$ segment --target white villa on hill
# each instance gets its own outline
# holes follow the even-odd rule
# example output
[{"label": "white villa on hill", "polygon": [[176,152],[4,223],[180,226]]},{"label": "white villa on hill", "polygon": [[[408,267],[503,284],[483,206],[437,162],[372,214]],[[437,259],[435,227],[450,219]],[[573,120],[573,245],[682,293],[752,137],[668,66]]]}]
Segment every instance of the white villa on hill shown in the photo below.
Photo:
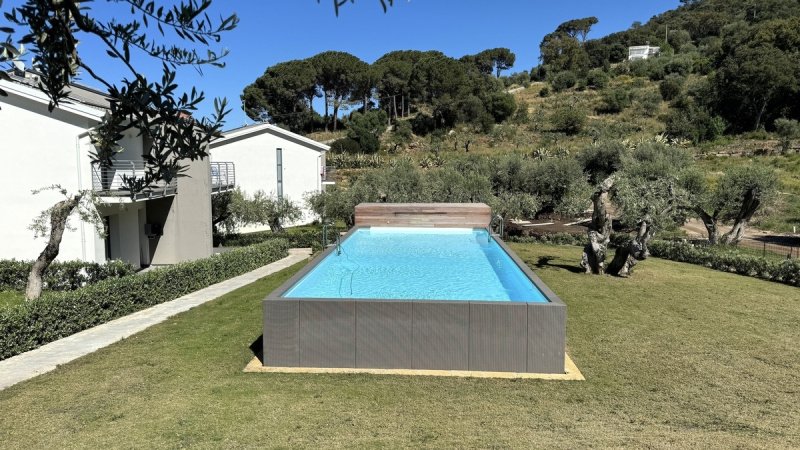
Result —
[{"label": "white villa on hill", "polygon": [[[330,184],[325,164],[325,156],[330,147],[300,135],[270,124],[262,123],[223,132],[224,137],[210,143],[214,156],[234,163],[236,168],[236,183],[248,196],[261,189],[265,194],[288,198],[303,208],[303,218],[296,222],[288,225],[298,225],[310,222],[315,218],[304,202],[304,198],[308,193],[321,191],[325,185]],[[265,225],[244,228],[244,232],[265,230],[270,228]]]},{"label": "white villa on hill", "polygon": [[121,182],[121,175],[143,173],[142,155],[147,147],[143,137],[130,130],[119,143],[125,149],[117,158],[113,169],[103,169],[90,163],[91,144],[88,131],[97,125],[107,112],[108,102],[102,93],[82,86],[71,86],[69,99],[52,112],[48,112],[48,98],[36,88],[36,75],[30,72],[12,72],[13,82],[0,81],[0,85],[10,95],[0,98],[0,133],[3,137],[1,150],[6,175],[0,178],[0,202],[4,209],[4,219],[0,225],[0,259],[35,259],[45,246],[45,239],[35,240],[29,226],[34,218],[63,198],[58,192],[48,191],[33,196],[32,190],[58,184],[72,193],[82,190],[94,189],[100,200],[98,208],[104,219],[107,236],[102,238],[93,225],[73,217],[63,238],[58,259],[102,262],[111,259],[121,259],[138,266],[169,264],[207,257],[212,254],[211,193],[234,188],[233,165],[229,163],[214,163],[206,159],[188,163],[187,176],[131,198]]},{"label": "white villa on hill", "polygon": [[642,46],[633,46],[629,47],[629,54],[628,59],[629,61],[640,60],[645,60],[658,55],[660,52],[660,47],[653,46],[647,45]]}]

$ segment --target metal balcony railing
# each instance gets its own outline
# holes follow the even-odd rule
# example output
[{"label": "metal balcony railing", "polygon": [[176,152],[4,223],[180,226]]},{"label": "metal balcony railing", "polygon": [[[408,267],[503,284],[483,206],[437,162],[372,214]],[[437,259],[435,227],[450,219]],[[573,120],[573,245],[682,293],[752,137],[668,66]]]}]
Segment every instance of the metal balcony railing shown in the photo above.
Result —
[{"label": "metal balcony railing", "polygon": [[132,195],[124,181],[124,177],[142,177],[145,173],[145,165],[143,161],[120,160],[115,160],[112,167],[103,167],[98,164],[92,164],[92,189],[101,197],[131,197],[136,200],[163,197],[175,195],[177,191],[177,179],[171,180],[169,183],[161,181]]},{"label": "metal balcony railing", "polygon": [[235,166],[233,162],[211,162],[211,186],[212,192],[222,192],[234,189],[235,185]]},{"label": "metal balcony railing", "polygon": [[335,184],[335,178],[336,168],[332,166],[324,166],[323,171],[321,175],[321,179],[322,183],[329,184]]}]

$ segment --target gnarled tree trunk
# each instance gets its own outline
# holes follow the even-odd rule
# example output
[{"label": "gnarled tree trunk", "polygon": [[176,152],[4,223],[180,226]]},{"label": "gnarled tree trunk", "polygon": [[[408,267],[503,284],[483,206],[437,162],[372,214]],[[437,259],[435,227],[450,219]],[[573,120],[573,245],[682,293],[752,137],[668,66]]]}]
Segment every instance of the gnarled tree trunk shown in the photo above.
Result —
[{"label": "gnarled tree trunk", "polygon": [[632,239],[628,245],[617,249],[614,258],[609,266],[607,273],[623,277],[628,277],[632,272],[634,267],[638,261],[644,260],[650,255],[647,246],[649,242],[655,234],[655,230],[649,217],[645,217],[639,224],[636,236]]},{"label": "gnarled tree trunk", "polygon": [[585,246],[581,262],[581,266],[588,274],[603,274],[605,271],[605,261],[607,249],[609,243],[612,230],[612,221],[606,207],[609,191],[613,185],[614,181],[614,177],[612,176],[603,181],[596,192],[592,196],[593,208],[592,221],[589,227],[588,233],[589,243]]},{"label": "gnarled tree trunk", "polygon": [[709,214],[704,211],[701,207],[696,207],[695,211],[698,215],[703,223],[707,231],[708,235],[708,240],[710,244],[715,245],[719,242],[719,231],[717,221],[718,212],[714,212],[714,214]]},{"label": "gnarled tree trunk", "polygon": [[28,279],[26,290],[26,300],[32,300],[38,298],[41,294],[43,286],[43,277],[44,273],[52,262],[59,254],[59,248],[68,219],[73,210],[79,203],[84,194],[78,194],[74,196],[58,202],[50,211],[50,233],[48,242],[45,248],[40,254],[32,266]]},{"label": "gnarled tree trunk", "polygon": [[751,189],[746,194],[739,212],[734,222],[733,228],[722,236],[720,240],[720,243],[728,245],[735,245],[739,243],[744,236],[744,234],[746,227],[761,204],[761,201],[753,190]]}]

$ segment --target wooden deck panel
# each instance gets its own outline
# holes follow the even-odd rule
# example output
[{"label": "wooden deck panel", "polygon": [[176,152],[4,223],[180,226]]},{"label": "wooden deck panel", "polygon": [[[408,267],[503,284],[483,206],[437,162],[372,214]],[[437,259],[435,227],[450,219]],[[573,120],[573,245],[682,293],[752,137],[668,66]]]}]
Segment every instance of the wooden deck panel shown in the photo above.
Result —
[{"label": "wooden deck panel", "polygon": [[356,206],[355,211],[355,226],[395,226],[418,227],[451,228],[485,228],[489,226],[491,221],[491,208],[487,205],[482,203],[466,204],[442,203],[363,203]]}]

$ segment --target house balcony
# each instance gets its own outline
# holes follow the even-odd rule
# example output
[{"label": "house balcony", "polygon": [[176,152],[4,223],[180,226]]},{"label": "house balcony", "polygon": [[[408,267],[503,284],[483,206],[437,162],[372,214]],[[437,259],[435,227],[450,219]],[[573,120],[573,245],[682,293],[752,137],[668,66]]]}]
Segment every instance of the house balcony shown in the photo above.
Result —
[{"label": "house balcony", "polygon": [[235,188],[235,166],[233,162],[211,162],[211,189],[212,193],[224,192],[232,190]]},{"label": "house balcony", "polygon": [[136,193],[132,193],[125,182],[126,178],[139,178],[145,176],[145,165],[143,161],[121,160],[115,160],[112,167],[103,167],[98,164],[92,164],[92,189],[100,198],[114,198],[120,200],[129,199],[134,201],[152,199],[173,196],[177,193],[177,178],[167,182],[158,182]]}]

